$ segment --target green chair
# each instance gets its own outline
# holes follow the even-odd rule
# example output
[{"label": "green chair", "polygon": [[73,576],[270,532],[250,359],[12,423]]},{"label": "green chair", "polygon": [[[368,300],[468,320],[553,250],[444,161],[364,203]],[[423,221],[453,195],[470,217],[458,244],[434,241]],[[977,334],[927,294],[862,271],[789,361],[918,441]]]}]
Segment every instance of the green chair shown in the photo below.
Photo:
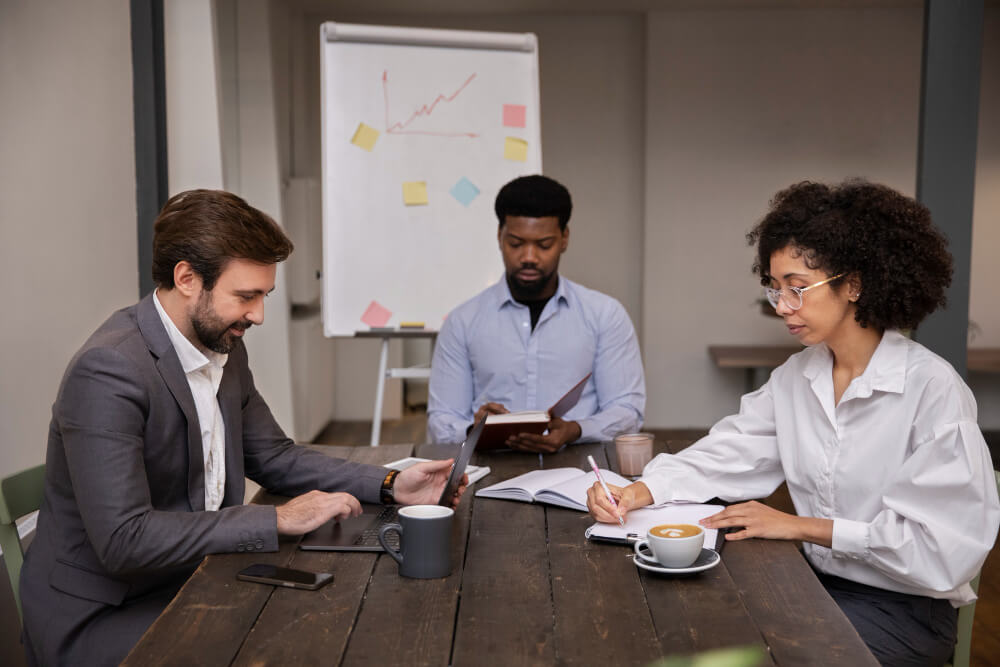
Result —
[{"label": "green chair", "polygon": [[15,521],[19,518],[39,509],[43,500],[45,466],[43,464],[0,480],[0,545],[13,592],[19,615],[22,615],[19,591],[19,578],[23,560],[23,553]]},{"label": "green chair", "polygon": [[[951,664],[955,667],[968,667],[970,663],[973,622],[976,604],[975,602],[960,608],[958,619],[958,636]],[[980,576],[978,575],[969,583],[974,592],[978,592]],[[995,470],[998,492],[1000,492],[1000,471]]]}]

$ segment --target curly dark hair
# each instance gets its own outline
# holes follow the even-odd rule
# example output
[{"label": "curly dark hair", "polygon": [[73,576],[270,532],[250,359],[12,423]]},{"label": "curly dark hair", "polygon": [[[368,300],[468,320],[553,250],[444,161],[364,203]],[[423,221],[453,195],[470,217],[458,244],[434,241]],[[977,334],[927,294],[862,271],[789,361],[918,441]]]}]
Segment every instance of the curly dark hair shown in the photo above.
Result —
[{"label": "curly dark hair", "polygon": [[504,224],[507,216],[548,217],[558,217],[560,230],[565,230],[572,212],[572,200],[567,188],[553,179],[540,175],[532,175],[516,178],[503,186],[496,197],[494,208],[501,228]]},{"label": "curly dark hair", "polygon": [[952,279],[952,258],[947,248],[947,240],[932,222],[929,210],[919,202],[883,185],[854,179],[832,186],[805,181],[776,193],[769,211],[747,236],[748,243],[758,247],[753,269],[764,285],[770,284],[769,265],[773,253],[789,247],[799,251],[809,269],[825,271],[828,275],[849,274],[830,283],[834,287],[842,284],[851,274],[859,276],[862,287],[854,319],[863,327],[871,326],[881,329],[913,329],[928,315],[946,303],[946,290]]}]

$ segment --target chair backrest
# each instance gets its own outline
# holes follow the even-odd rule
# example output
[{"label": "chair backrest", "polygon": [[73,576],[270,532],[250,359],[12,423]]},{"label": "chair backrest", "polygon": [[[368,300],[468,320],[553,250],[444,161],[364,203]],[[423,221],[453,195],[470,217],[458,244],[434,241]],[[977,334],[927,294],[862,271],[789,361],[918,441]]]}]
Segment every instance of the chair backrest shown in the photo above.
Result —
[{"label": "chair backrest", "polygon": [[[952,665],[956,667],[969,667],[971,655],[971,642],[974,616],[976,603],[971,604],[961,607],[959,611],[957,640],[953,656]],[[970,583],[974,592],[978,592],[980,577],[978,574]],[[998,493],[1000,493],[1000,471],[995,471]]]},{"label": "chair backrest", "polygon": [[16,524],[17,519],[39,509],[41,505],[44,492],[44,478],[45,468],[43,464],[0,480],[0,545],[13,592],[19,615],[22,613],[19,592],[19,579],[23,558],[23,554]]}]

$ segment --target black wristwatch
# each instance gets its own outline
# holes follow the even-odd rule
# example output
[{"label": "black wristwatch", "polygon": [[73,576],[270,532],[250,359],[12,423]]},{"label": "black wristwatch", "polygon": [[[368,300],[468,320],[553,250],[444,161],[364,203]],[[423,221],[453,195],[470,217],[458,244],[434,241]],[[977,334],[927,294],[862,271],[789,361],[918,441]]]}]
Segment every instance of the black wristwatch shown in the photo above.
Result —
[{"label": "black wristwatch", "polygon": [[380,501],[385,505],[395,504],[394,491],[394,483],[400,471],[396,470],[390,470],[383,480],[380,490]]}]

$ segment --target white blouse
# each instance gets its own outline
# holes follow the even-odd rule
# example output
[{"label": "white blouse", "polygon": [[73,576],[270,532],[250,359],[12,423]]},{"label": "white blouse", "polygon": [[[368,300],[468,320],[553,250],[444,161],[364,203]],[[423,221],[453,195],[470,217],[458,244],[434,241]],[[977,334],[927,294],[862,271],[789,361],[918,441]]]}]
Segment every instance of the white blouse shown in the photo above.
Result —
[{"label": "white blouse", "polygon": [[978,573],[995,540],[1000,522],[1000,507],[990,454],[977,424],[976,403],[969,389],[948,362],[897,332],[887,330],[863,374],[853,380],[835,406],[832,376],[833,356],[823,343],[796,354],[774,371],[765,386],[743,397],[739,413],[717,422],[708,435],[677,455],[660,454],[647,465],[642,478],[656,502],[683,501],[703,502],[715,496],[732,502],[767,497],[785,480],[798,515],[834,519],[832,549],[806,542],[804,552],[816,570],[883,589],[950,600],[957,606],[977,599],[968,582]]}]

